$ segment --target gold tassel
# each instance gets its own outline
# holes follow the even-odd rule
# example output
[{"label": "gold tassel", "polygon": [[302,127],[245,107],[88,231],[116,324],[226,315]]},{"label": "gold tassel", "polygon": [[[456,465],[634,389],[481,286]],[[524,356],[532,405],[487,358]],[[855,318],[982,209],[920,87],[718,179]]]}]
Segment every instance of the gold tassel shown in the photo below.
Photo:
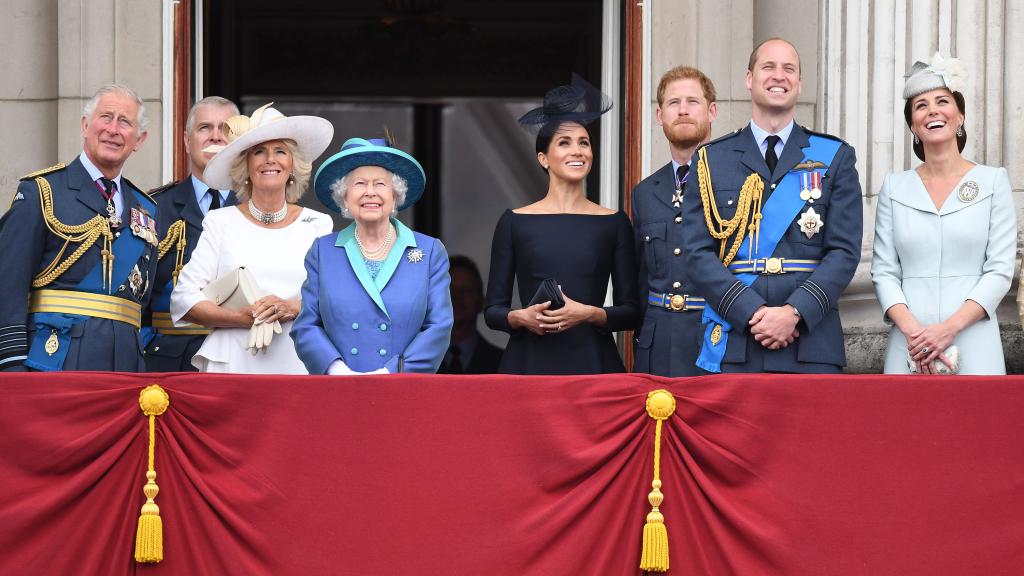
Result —
[{"label": "gold tassel", "polygon": [[146,475],[147,481],[143,490],[147,499],[142,507],[137,529],[135,555],[136,563],[157,563],[163,560],[163,528],[158,505],[154,502],[159,490],[155,480],[156,476],[155,465],[155,417],[164,413],[169,405],[169,396],[159,385],[151,385],[140,391],[140,409],[149,419],[148,466]]},{"label": "gold tassel", "polygon": [[640,569],[652,572],[666,572],[669,568],[669,554],[667,530],[662,513],[659,508],[665,498],[661,491],[662,483],[660,479],[660,452],[662,423],[675,412],[676,405],[675,398],[663,388],[649,393],[646,402],[646,410],[649,416],[656,420],[654,452],[654,478],[652,482],[652,490],[647,497],[653,509],[647,516],[643,532],[643,539]]}]

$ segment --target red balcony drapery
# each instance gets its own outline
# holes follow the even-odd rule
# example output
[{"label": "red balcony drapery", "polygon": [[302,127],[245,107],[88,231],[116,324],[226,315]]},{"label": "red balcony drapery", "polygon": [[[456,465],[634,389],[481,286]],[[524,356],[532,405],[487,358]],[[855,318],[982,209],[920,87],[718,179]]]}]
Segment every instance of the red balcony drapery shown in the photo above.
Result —
[{"label": "red balcony drapery", "polygon": [[[527,378],[507,376],[378,376],[358,378],[65,373],[0,376],[0,574],[375,574],[474,575],[639,574],[640,543],[652,473],[654,422],[643,410],[647,392],[664,387],[676,396],[678,408],[664,424],[661,466],[672,575],[1019,575],[1024,564],[1024,379],[1020,377],[722,376],[670,380],[638,375]],[[170,410],[158,417],[156,457],[165,560],[158,564],[135,564],[133,548],[146,468],[147,421],[138,408],[138,392],[156,382],[170,394]]]}]

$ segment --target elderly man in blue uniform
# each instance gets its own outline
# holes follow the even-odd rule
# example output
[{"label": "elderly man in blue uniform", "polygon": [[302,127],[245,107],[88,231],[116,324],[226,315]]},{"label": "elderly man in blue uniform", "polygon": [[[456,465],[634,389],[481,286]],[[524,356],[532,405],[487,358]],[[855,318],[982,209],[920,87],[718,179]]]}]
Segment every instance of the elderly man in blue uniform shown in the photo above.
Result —
[{"label": "elderly man in blue uniform", "polygon": [[696,184],[684,200],[684,247],[690,277],[707,304],[703,313],[703,342],[697,365],[708,372],[757,372],[838,373],[845,364],[843,331],[836,303],[851,279],[859,261],[862,235],[862,201],[853,148],[835,137],[812,132],[794,123],[796,103],[801,88],[800,61],[796,49],[784,39],[774,38],[761,43],[751,54],[745,79],[752,98],[752,120],[747,127],[699,148],[692,160]]},{"label": "elderly man in blue uniform", "polygon": [[236,105],[229,100],[216,96],[209,96],[195,103],[189,112],[184,136],[185,148],[190,164],[190,177],[151,191],[157,202],[161,216],[158,229],[161,240],[156,278],[149,312],[143,332],[147,370],[151,372],[196,371],[190,361],[202,344],[209,330],[198,325],[174,326],[169,311],[171,293],[180,271],[189,260],[201,234],[203,219],[210,210],[234,205],[237,199],[232,191],[212,189],[203,181],[203,174],[212,153],[203,151],[210,145],[226,145],[224,130],[227,119],[239,113]]},{"label": "elderly man in blue uniform", "polygon": [[119,85],[101,87],[84,108],[81,123],[84,151],[68,165],[61,164],[23,177],[10,208],[0,223],[0,245],[4,250],[0,272],[0,366],[5,370],[74,370],[143,371],[144,365],[139,336],[142,309],[147,304],[155,277],[157,255],[156,204],[121,174],[125,162],[146,140],[146,117],[142,100],[129,88]]},{"label": "elderly man in blue uniform", "polygon": [[693,189],[690,161],[697,146],[709,140],[712,122],[717,115],[715,86],[706,75],[692,67],[678,66],[663,74],[658,86],[656,116],[669,143],[671,161],[634,187],[631,203],[636,242],[640,294],[647,300],[641,329],[635,334],[634,370],[662,376],[688,376],[700,374],[696,361],[701,341],[701,317],[705,300],[697,295],[687,273],[682,252],[683,245],[681,203],[684,191]]}]

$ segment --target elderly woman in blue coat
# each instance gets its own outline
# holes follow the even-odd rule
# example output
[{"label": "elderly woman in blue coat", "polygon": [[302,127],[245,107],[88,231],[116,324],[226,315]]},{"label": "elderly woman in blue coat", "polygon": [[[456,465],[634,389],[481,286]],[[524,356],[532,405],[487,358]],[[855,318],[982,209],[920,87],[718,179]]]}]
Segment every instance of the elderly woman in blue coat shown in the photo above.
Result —
[{"label": "elderly woman in blue coat", "polygon": [[340,375],[407,372],[435,373],[448,349],[453,318],[449,289],[448,256],[440,240],[411,230],[395,218],[397,212],[413,205],[423,193],[425,177],[422,167],[414,158],[383,140],[354,138],[345,142],[340,152],[327,159],[315,175],[314,190],[325,206],[355,221],[341,232],[316,239],[305,259],[307,279],[302,289],[302,309],[291,330],[298,355],[311,374]]}]

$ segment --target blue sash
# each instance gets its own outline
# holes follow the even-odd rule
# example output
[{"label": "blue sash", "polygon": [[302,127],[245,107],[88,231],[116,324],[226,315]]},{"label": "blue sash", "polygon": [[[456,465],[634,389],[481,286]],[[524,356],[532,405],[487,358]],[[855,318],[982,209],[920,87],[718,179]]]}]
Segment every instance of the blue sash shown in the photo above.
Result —
[{"label": "blue sash", "polygon": [[[749,235],[741,245],[736,257],[740,260],[752,260],[771,257],[778,244],[805,203],[800,197],[800,172],[790,171],[780,181],[763,206],[757,254],[751,254]],[[721,317],[712,306],[705,306],[701,322],[705,325],[702,347],[695,365],[707,371],[717,373],[721,372],[721,362],[725,355],[731,324]],[[805,159],[824,162],[825,166],[813,170],[824,175],[843,142],[830,138],[810,135],[808,146],[802,148]],[[759,275],[755,273],[737,273],[735,278],[747,286],[752,285]],[[711,342],[716,326],[721,326],[718,343]]]},{"label": "blue sash", "polygon": [[[174,287],[173,280],[168,280],[159,296],[151,303],[150,310],[153,312],[169,312],[171,295]],[[157,334],[156,330],[150,325],[143,325],[140,331],[140,337],[144,350],[153,340]]]},{"label": "blue sash", "polygon": [[[32,319],[36,326],[36,330],[25,365],[38,371],[57,371],[62,369],[71,341],[71,331],[74,326],[85,321],[89,316],[55,313],[35,313]],[[131,233],[126,227],[121,235],[112,243],[111,252],[115,255],[111,286],[118,286],[124,282],[148,246],[145,241]],[[82,292],[101,293],[105,291],[104,284],[102,258],[73,290]],[[55,331],[58,341],[58,349],[52,356],[45,351],[45,343]],[[140,204],[151,209],[156,207],[152,203],[144,201],[136,194]]]}]

